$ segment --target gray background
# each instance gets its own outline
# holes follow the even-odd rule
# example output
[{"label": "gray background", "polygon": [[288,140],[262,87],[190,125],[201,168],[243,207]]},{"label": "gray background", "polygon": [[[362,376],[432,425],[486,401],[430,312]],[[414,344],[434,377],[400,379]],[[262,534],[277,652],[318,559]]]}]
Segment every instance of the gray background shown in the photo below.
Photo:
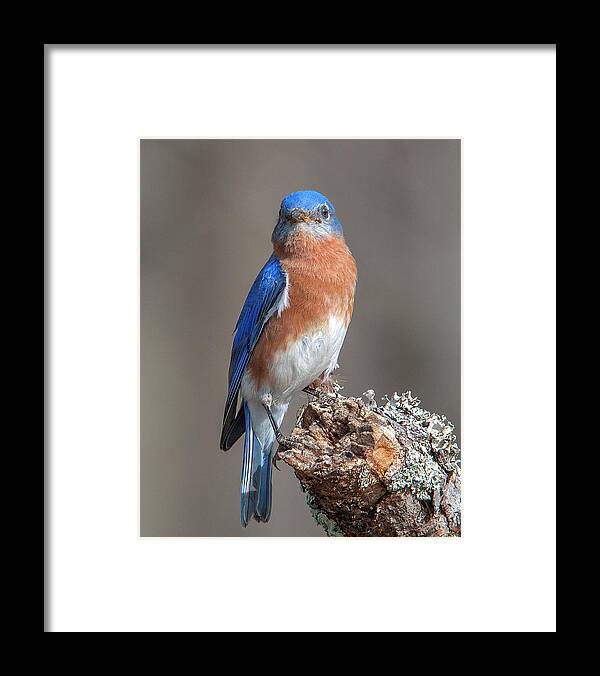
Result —
[{"label": "gray background", "polygon": [[[248,289],[271,252],[270,238],[282,196],[298,189],[317,189],[333,201],[358,265],[358,283],[354,314],[341,355],[338,376],[347,395],[359,395],[370,386],[380,395],[409,389],[421,398],[423,407],[446,415],[455,423],[460,443],[460,204],[461,148],[459,140],[146,140],[141,142],[141,536],[325,536],[311,518],[297,481],[287,466],[274,473],[274,510],[269,524],[251,523],[245,531],[239,524],[239,485],[241,466],[241,440],[227,453],[218,450],[232,332]],[[288,429],[305,395],[299,395],[291,406],[283,428]]]}]

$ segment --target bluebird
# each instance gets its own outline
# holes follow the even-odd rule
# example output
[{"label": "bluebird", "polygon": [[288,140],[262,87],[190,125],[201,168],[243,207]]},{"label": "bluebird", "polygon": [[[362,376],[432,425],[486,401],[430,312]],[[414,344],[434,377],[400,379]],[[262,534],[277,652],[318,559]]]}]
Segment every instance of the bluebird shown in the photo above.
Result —
[{"label": "bluebird", "polygon": [[290,193],[283,199],[272,237],[273,253],[259,273],[248,294],[235,328],[230,363],[228,389],[220,446],[226,451],[244,434],[244,445],[241,484],[241,524],[246,527],[250,518],[264,523],[270,519],[272,500],[272,467],[275,460],[276,444],[287,441],[279,429],[293,395],[303,390],[313,394],[317,388],[328,388],[352,316],[356,278],[356,263],[344,240],[342,225],[330,200],[315,190]]}]

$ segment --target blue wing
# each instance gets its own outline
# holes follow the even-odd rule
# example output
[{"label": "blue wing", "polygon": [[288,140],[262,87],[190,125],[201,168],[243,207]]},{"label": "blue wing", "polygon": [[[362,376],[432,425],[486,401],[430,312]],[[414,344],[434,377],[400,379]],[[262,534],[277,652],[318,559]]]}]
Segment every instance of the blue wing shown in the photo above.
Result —
[{"label": "blue wing", "polygon": [[236,413],[239,389],[244,371],[265,325],[274,311],[286,286],[287,278],[277,257],[273,254],[259,273],[249,292],[236,325],[230,363],[228,392],[224,415],[221,443],[222,450],[228,450],[244,431],[243,407],[236,418]]}]

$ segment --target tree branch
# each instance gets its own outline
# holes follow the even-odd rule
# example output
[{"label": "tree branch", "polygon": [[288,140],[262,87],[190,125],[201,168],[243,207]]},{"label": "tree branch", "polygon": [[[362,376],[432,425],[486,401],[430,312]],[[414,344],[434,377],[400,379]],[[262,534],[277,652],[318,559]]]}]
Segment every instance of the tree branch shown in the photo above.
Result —
[{"label": "tree branch", "polygon": [[420,401],[409,392],[386,399],[384,405],[378,407],[373,390],[364,393],[365,400],[321,392],[317,398],[300,409],[290,440],[291,448],[279,448],[278,457],[292,467],[307,496],[307,503],[316,521],[323,526],[329,536],[460,536],[460,488],[461,484],[460,451],[450,422],[443,416],[420,409]]}]

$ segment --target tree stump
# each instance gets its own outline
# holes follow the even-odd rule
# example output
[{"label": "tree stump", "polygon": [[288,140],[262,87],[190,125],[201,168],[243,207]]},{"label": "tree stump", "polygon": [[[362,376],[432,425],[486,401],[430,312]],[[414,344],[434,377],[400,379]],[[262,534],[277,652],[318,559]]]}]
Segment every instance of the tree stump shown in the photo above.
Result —
[{"label": "tree stump", "polygon": [[460,452],[452,424],[445,417],[420,408],[420,401],[409,392],[384,399],[383,405],[377,405],[373,391],[369,390],[360,398],[346,397],[339,394],[322,392],[299,411],[294,429],[289,439],[291,447],[279,447],[278,457],[293,469],[307,495],[307,503],[314,517],[330,536],[459,536],[461,532],[461,481]]}]

